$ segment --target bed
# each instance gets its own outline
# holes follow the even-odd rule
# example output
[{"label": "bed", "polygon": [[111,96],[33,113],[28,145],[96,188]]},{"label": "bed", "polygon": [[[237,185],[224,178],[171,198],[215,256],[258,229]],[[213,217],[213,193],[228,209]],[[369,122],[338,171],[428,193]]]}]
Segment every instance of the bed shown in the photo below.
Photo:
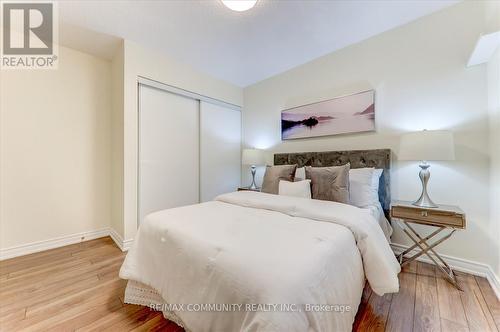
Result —
[{"label": "bed", "polygon": [[[391,250],[381,227],[371,211],[340,203],[243,191],[220,195],[211,202],[160,211],[150,214],[142,223],[120,271],[120,277],[128,280],[124,302],[148,306],[163,311],[164,316],[190,331],[347,331],[351,330],[366,278],[375,293],[379,295],[399,290],[398,275],[400,268]],[[320,153],[286,154],[275,154],[275,164],[290,163],[327,166],[347,161],[354,167],[379,167],[384,169],[381,203],[387,200],[386,184],[390,162],[390,150],[369,150]]]}]

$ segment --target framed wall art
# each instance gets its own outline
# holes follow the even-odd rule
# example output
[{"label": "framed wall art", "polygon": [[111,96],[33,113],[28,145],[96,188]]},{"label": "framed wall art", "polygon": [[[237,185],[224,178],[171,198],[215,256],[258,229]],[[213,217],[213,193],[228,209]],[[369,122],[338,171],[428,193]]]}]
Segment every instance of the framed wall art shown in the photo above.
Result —
[{"label": "framed wall art", "polygon": [[281,112],[281,126],[282,140],[305,138],[372,131],[375,131],[375,105],[374,101],[375,93],[374,89],[336,98],[328,100],[296,107],[285,110]]}]

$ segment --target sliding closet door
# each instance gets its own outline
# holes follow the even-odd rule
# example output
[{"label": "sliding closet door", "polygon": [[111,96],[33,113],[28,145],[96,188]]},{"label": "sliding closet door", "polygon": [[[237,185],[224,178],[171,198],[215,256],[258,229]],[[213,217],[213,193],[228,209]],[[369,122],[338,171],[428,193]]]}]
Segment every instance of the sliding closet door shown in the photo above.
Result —
[{"label": "sliding closet door", "polygon": [[202,202],[211,200],[222,193],[232,192],[237,190],[240,185],[241,177],[241,111],[231,109],[201,101],[200,114],[200,158],[201,176],[200,197]]},{"label": "sliding closet door", "polygon": [[139,194],[138,200],[139,206],[139,223],[148,213],[169,208],[192,204],[199,202],[199,101],[140,84],[139,89]]}]

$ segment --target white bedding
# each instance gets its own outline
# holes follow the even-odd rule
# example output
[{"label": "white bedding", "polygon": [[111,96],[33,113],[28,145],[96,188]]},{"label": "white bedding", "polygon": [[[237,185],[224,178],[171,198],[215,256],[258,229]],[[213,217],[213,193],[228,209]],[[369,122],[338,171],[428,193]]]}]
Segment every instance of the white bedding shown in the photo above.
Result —
[{"label": "white bedding", "polygon": [[390,242],[390,238],[393,232],[393,229],[390,223],[385,216],[384,211],[380,203],[376,204],[369,207],[366,207],[372,214],[374,218],[378,221],[378,223],[382,230],[389,244]]},{"label": "white bedding", "polygon": [[[183,310],[172,310],[187,329],[195,331],[347,331],[351,329],[361,296],[365,275],[375,293],[397,292],[399,287],[397,275],[400,269],[382,231],[369,210],[337,203],[243,191],[220,196],[212,202],[161,211],[149,215],[142,224],[120,271],[120,277],[147,285],[157,291],[168,304],[185,304]],[[240,310],[221,312],[215,311],[205,312],[189,311],[188,304],[243,304]],[[254,307],[249,312],[244,304],[283,304],[301,310],[280,312],[266,311],[272,307]],[[307,304],[330,304],[330,310],[337,310],[341,306],[350,306],[349,312],[322,311],[305,311]]]}]

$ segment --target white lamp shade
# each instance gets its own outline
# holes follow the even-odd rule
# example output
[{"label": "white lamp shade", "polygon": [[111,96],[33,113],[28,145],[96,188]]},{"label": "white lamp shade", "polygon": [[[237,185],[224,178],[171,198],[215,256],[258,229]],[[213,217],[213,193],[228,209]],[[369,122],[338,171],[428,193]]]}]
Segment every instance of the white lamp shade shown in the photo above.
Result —
[{"label": "white lamp shade", "polygon": [[426,130],[404,134],[401,138],[398,156],[399,160],[431,161],[436,160],[454,160],[455,158],[454,141],[452,132],[441,130],[432,131]]},{"label": "white lamp shade", "polygon": [[245,149],[243,150],[242,159],[242,164],[245,165],[264,165],[265,163],[265,158],[264,151],[257,149]]}]

